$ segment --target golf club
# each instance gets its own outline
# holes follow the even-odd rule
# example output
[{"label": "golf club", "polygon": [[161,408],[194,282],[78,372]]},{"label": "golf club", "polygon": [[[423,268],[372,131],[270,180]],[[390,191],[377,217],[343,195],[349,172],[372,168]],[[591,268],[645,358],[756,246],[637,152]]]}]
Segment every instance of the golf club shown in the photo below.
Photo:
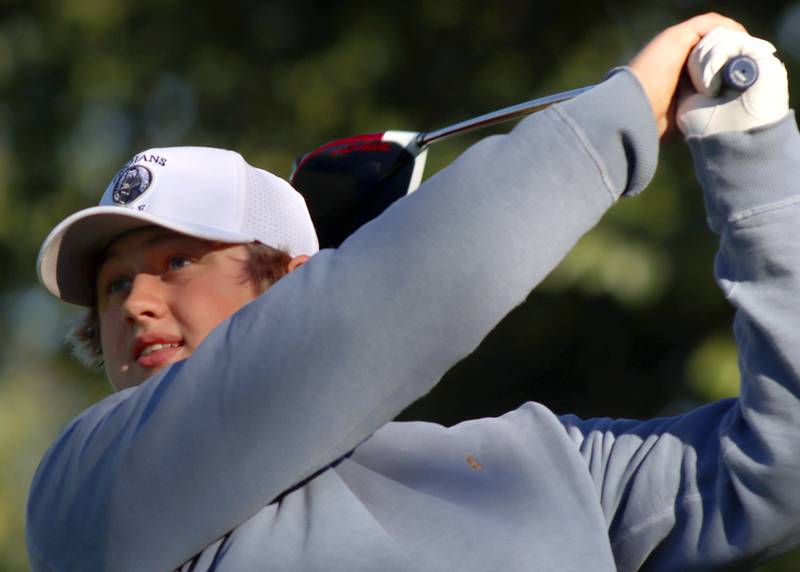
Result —
[{"label": "golf club", "polygon": [[[335,247],[361,226],[379,215],[392,203],[415,190],[421,183],[429,146],[452,136],[517,119],[579,95],[595,87],[591,85],[542,97],[463,121],[437,130],[425,132],[389,131],[360,135],[331,141],[296,159],[290,182],[304,196],[317,231],[321,248]],[[728,89],[744,91],[758,79],[757,63],[747,55],[729,59],[722,72],[723,85]]]}]

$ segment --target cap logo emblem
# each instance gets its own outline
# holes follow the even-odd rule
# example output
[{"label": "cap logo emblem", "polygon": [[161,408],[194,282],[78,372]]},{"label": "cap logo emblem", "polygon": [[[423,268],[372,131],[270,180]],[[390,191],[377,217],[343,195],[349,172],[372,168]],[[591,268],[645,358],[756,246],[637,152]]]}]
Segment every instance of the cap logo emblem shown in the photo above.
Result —
[{"label": "cap logo emblem", "polygon": [[112,199],[115,204],[122,205],[128,205],[139,197],[149,188],[152,178],[150,171],[146,167],[139,165],[132,165],[122,169],[116,177],[112,193]]}]

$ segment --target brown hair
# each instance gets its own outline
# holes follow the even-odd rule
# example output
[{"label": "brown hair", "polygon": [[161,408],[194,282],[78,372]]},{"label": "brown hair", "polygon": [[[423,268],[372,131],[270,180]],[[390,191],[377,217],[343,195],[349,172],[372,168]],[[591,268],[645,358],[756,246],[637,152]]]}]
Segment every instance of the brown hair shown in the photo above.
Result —
[{"label": "brown hair", "polygon": [[[286,275],[291,257],[287,252],[260,243],[255,242],[244,244],[249,256],[244,268],[244,280],[251,280],[259,293],[263,293],[273,284]],[[97,306],[94,302],[91,308],[78,317],[73,325],[69,330],[67,336],[67,342],[73,354],[83,363],[91,368],[102,368],[104,364],[101,342],[99,320]]]}]

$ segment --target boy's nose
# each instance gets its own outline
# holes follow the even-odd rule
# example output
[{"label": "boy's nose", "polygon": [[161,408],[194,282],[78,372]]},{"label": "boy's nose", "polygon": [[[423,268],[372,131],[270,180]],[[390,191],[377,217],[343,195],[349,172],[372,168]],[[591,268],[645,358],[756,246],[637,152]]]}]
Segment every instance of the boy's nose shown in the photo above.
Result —
[{"label": "boy's nose", "polygon": [[139,273],[132,280],[129,293],[123,305],[126,317],[134,321],[145,319],[155,319],[163,316],[166,305],[163,289],[164,285],[159,276],[151,274]]}]

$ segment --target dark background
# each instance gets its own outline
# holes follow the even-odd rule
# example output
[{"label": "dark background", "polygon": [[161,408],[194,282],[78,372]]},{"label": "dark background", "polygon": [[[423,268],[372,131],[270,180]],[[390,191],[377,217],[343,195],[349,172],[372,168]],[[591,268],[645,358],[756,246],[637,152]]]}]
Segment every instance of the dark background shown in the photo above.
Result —
[{"label": "dark background", "polygon": [[[37,2],[0,1],[0,256],[6,265],[0,276],[0,489],[0,570],[25,570],[23,521],[28,482],[41,454],[67,420],[110,391],[101,373],[83,370],[60,344],[75,309],[50,298],[36,284],[34,261],[40,243],[54,224],[73,211],[96,203],[110,178],[136,151],[155,146],[194,144],[237,149],[253,164],[288,177],[293,158],[331,139],[373,131],[431,129],[534,97],[599,82],[611,67],[626,63],[649,38],[667,25],[703,11],[716,10],[742,21],[752,33],[774,41],[795,85],[800,71],[800,2],[611,1],[537,2],[422,1],[325,3],[294,0],[211,2],[180,0],[54,0]],[[643,197],[621,202],[522,306],[512,313],[469,359],[456,366],[431,394],[408,409],[401,417],[452,424],[469,418],[502,414],[528,400],[541,401],[556,411],[586,416],[641,417],[669,414],[739,391],[735,352],[730,332],[732,312],[714,285],[711,271],[716,241],[706,227],[701,196],[685,146],[678,137],[663,147],[657,176]],[[447,164],[475,138],[463,136],[432,148],[426,176]],[[797,570],[800,560],[792,554],[764,569]]]}]

